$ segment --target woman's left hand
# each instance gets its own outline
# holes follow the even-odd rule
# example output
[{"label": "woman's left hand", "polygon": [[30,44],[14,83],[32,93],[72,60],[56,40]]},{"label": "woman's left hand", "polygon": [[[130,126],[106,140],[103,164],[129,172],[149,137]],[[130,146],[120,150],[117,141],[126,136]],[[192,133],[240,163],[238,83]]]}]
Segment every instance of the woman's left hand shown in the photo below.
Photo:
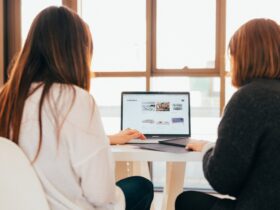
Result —
[{"label": "woman's left hand", "polygon": [[147,138],[140,132],[137,130],[128,128],[124,130],[123,130],[116,134],[108,136],[110,140],[110,144],[124,144],[131,140],[131,139],[135,139],[138,138],[144,140]]},{"label": "woman's left hand", "polygon": [[200,152],[202,151],[204,146],[208,143],[210,142],[203,140],[192,140],[186,145],[186,149],[194,151]]}]

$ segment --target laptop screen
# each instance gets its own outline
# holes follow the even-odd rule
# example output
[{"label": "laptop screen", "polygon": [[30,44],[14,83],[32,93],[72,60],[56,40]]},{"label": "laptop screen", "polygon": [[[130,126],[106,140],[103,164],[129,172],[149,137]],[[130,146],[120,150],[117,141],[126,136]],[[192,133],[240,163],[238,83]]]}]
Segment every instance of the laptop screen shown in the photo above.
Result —
[{"label": "laptop screen", "polygon": [[190,99],[189,92],[122,92],[121,111],[121,129],[131,128],[136,129],[148,136],[190,136]]}]

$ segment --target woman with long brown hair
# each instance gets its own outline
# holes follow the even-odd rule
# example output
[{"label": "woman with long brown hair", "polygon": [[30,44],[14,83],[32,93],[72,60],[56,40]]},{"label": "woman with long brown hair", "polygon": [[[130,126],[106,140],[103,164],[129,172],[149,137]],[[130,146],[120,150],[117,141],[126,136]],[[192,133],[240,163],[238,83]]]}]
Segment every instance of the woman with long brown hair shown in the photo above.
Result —
[{"label": "woman with long brown hair", "polygon": [[[32,24],[23,48],[17,57],[12,67],[9,79],[0,93],[0,135],[10,139],[21,147],[32,163],[42,183],[52,210],[81,209],[93,210],[98,209],[111,209],[116,201],[116,187],[114,177],[114,166],[108,140],[104,132],[100,117],[98,108],[93,98],[89,93],[90,81],[90,69],[93,47],[91,35],[87,24],[74,12],[64,7],[49,7],[38,14]],[[116,184],[124,191],[126,202],[126,209],[149,209],[153,196],[153,187],[151,182],[141,177],[132,177],[120,181]],[[123,138],[143,137],[141,133],[129,130],[110,137],[111,143],[122,143]]]},{"label": "woman with long brown hair", "polygon": [[268,19],[253,19],[240,27],[233,36],[229,44],[229,50],[231,58],[231,72],[232,84],[239,89],[232,97],[225,108],[224,113],[218,128],[218,138],[215,147],[205,141],[195,141],[191,142],[187,145],[187,149],[204,152],[203,165],[204,175],[209,182],[213,189],[222,194],[230,195],[233,199],[222,199],[203,193],[190,191],[180,194],[176,201],[176,210],[276,210],[280,209],[280,128],[280,27],[275,21]]}]

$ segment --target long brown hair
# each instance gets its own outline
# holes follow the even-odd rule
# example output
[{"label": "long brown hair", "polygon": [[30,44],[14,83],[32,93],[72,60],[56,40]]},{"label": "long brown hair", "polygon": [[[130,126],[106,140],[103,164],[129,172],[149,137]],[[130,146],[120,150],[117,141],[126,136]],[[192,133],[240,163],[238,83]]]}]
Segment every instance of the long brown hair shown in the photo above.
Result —
[{"label": "long brown hair", "polygon": [[42,121],[41,116],[43,103],[50,90],[51,86],[55,83],[78,86],[88,91],[90,87],[90,69],[92,53],[93,48],[91,35],[87,24],[73,11],[65,7],[56,7],[52,6],[45,9],[38,14],[34,20],[29,31],[26,41],[13,66],[11,72],[10,77],[0,93],[0,136],[6,137],[18,144],[20,130],[25,100],[28,99],[30,87],[33,82],[41,82],[43,89],[39,106],[39,145],[35,159],[37,158],[42,144]]},{"label": "long brown hair", "polygon": [[280,78],[280,28],[278,24],[272,20],[268,19],[254,19],[249,21],[240,27],[235,33],[231,39],[229,45],[229,49],[232,60],[232,66],[231,70],[232,84],[237,87],[239,87],[249,82],[253,79],[257,78],[278,79]]}]

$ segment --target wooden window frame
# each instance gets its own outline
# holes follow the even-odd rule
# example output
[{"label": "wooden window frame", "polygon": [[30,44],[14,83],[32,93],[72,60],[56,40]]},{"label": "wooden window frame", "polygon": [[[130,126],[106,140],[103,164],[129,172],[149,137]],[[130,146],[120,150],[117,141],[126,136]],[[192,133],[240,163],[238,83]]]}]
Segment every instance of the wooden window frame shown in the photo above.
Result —
[{"label": "wooden window frame", "polygon": [[4,83],[4,1],[2,0],[0,0],[0,70],[1,74],[0,75],[0,85],[1,87]]},{"label": "wooden window frame", "polygon": [[[216,0],[216,43],[215,68],[189,69],[185,69],[181,70],[177,69],[172,69],[164,70],[156,68],[156,6],[157,0],[146,0],[146,70],[138,72],[132,70],[127,72],[119,71],[104,72],[100,71],[92,72],[91,77],[144,77],[146,82],[146,91],[151,91],[151,78],[154,77],[173,76],[178,77],[216,77],[220,78],[220,112],[221,114],[225,103],[225,79],[227,75],[225,68],[225,53],[226,19],[226,0]],[[8,19],[7,23],[6,34],[9,34],[9,38],[5,53],[7,58],[6,61],[9,62],[13,54],[17,52],[20,49],[21,43],[20,7],[21,0],[3,0],[8,6],[6,15]],[[62,0],[62,4],[76,11],[78,7],[78,0]]]},{"label": "wooden window frame", "polygon": [[4,81],[7,81],[8,77],[7,68],[8,70],[8,65],[15,55],[20,51],[21,47],[21,0],[3,0],[4,18],[3,17],[4,25],[4,50],[3,48],[4,54],[4,69],[3,73],[4,77]]},{"label": "wooden window frame", "polygon": [[105,71],[107,72],[98,71],[92,72],[92,77],[146,77],[146,91],[150,91],[151,87],[151,77],[162,77],[166,76],[185,77],[220,77],[220,114],[222,114],[225,103],[225,79],[227,75],[225,69],[225,53],[226,19],[226,0],[216,0],[216,43],[215,68],[188,69],[181,70],[177,69],[157,69],[156,64],[156,6],[157,0],[146,0],[146,72],[137,72],[131,71],[127,72],[117,71],[111,72]]},{"label": "wooden window frame", "polygon": [[77,12],[78,4],[77,0],[62,0],[62,5],[66,6],[70,8],[74,11]]}]

